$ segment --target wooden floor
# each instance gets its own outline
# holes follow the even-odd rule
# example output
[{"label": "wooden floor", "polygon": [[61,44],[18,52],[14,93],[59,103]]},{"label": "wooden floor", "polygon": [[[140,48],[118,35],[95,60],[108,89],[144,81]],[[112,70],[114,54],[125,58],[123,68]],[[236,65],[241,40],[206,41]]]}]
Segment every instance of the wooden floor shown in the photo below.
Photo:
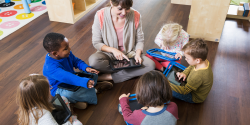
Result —
[{"label": "wooden floor", "polygon": [[[249,75],[250,67],[250,35],[249,31],[250,23],[244,20],[235,20],[227,19],[225,24],[220,43],[208,42],[209,50],[208,59],[212,65],[214,76],[214,83],[212,89],[204,103],[200,104],[191,104],[175,99],[171,100],[177,103],[179,116],[178,125],[248,125],[250,121],[250,73]],[[46,52],[43,48],[42,44],[42,40],[47,33],[52,32],[56,32],[64,34],[69,40],[72,51],[76,56],[87,62],[90,55],[96,51],[92,45],[91,40],[92,34],[91,29],[95,12],[105,6],[108,0],[105,0],[97,6],[74,25],[55,22],[50,22],[47,13],[44,14],[9,36],[0,41],[0,98],[1,102],[0,109],[0,125],[10,125],[17,124],[17,106],[15,98],[16,90],[19,80],[31,73],[42,73],[42,68]],[[156,47],[153,41],[161,27],[164,23],[171,22],[176,22],[181,24],[187,31],[188,18],[190,10],[190,6],[176,5],[172,5],[169,0],[134,0],[133,8],[139,11],[142,15],[143,29],[145,36],[145,50]],[[81,122],[85,125],[125,125],[122,116],[117,112],[118,98],[121,93],[134,93],[134,87],[138,78],[136,78],[119,84],[115,84],[112,90],[104,92],[98,96],[98,104],[89,106],[86,110],[75,110]]]}]

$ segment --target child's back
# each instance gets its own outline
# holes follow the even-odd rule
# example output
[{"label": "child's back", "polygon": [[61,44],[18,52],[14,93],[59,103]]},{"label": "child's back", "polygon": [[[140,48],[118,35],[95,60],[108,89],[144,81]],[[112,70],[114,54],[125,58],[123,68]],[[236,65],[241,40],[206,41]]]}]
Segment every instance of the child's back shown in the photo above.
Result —
[{"label": "child's back", "polygon": [[171,87],[170,86],[167,79],[161,72],[157,71],[150,71],[142,76],[138,82],[137,84],[136,91],[137,102],[147,107],[143,110],[142,109],[131,111],[129,104],[129,100],[128,98],[129,94],[127,95],[124,94],[120,96],[120,103],[123,116],[125,121],[126,121],[131,124],[136,125],[150,125],[154,124],[159,125],[174,125],[177,123],[178,115],[178,110],[177,105],[173,102],[168,101],[171,99],[172,95]]},{"label": "child's back", "polygon": [[122,98],[120,101],[121,109],[122,107],[123,116],[124,120],[131,124],[136,125],[174,125],[177,123],[178,115],[178,109],[177,105],[173,102],[171,102],[165,105],[163,109],[157,112],[153,113],[149,112],[145,110],[139,109],[140,110],[135,110],[132,112],[129,108],[128,102],[128,98]]}]

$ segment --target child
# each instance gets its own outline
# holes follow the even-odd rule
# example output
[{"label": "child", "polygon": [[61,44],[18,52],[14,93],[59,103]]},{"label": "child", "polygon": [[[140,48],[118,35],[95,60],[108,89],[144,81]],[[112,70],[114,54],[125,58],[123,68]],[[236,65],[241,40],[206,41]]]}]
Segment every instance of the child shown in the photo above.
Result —
[{"label": "child", "polygon": [[[86,103],[93,104],[97,104],[97,98],[95,89],[93,87],[96,85],[99,71],[93,69],[80,59],[74,56],[72,52],[71,53],[68,40],[64,35],[57,33],[50,33],[45,36],[45,37],[43,41],[43,45],[45,49],[46,49],[48,53],[46,56],[44,65],[43,69],[43,73],[48,79],[51,86],[52,86],[51,91],[52,96],[55,96],[55,94],[60,94],[61,96],[65,96],[70,102],[75,103],[75,107],[82,109],[85,109],[87,105]],[[109,82],[105,81],[106,82],[101,82],[96,86],[97,92],[101,92],[103,90],[111,89],[113,85]],[[64,89],[59,88],[57,87],[60,83],[64,83],[73,85],[78,86],[82,87],[76,91],[71,91]],[[79,68],[77,69],[83,70],[83,73],[88,74],[92,74],[93,78],[80,77],[80,76],[75,75],[74,67],[75,68]]]},{"label": "child", "polygon": [[184,46],[182,50],[183,51],[185,56],[185,60],[187,61],[190,66],[185,69],[182,73],[178,72],[176,74],[179,79],[183,79],[183,82],[186,78],[188,83],[184,86],[178,86],[171,83],[170,84],[173,91],[172,90],[173,97],[177,98],[190,103],[201,103],[205,100],[207,96],[210,91],[213,84],[213,73],[211,67],[211,66],[208,60],[206,60],[208,52],[208,48],[203,39],[198,38],[191,41]]},{"label": "child", "polygon": [[[155,43],[160,47],[160,49],[164,50],[168,52],[173,52],[177,53],[175,56],[176,59],[179,58],[179,60],[175,62],[181,63],[180,62],[181,58],[182,60],[183,53],[181,50],[184,45],[188,43],[189,39],[189,37],[188,33],[183,30],[181,25],[180,25],[176,23],[171,23],[169,24],[165,24],[157,35],[155,39]],[[161,70],[159,71],[164,71],[164,69],[168,66],[169,62],[169,61],[161,59],[148,55],[145,55],[154,61],[156,65],[156,69]],[[174,57],[168,54],[164,53],[161,54],[164,56],[168,56],[166,57],[174,58]]]},{"label": "child", "polygon": [[[36,125],[34,124],[43,125],[58,125],[58,124],[53,117],[51,113],[52,109],[53,109],[52,105],[49,101],[50,91],[50,87],[48,82],[45,76],[36,74],[37,75],[30,75],[30,76],[23,79],[19,85],[17,89],[17,100],[19,107],[18,117],[18,121],[20,125]],[[78,120],[77,120],[76,116],[71,116],[71,118],[65,123],[62,125],[82,125],[82,123]],[[68,101],[67,98],[63,97],[64,100],[68,107],[69,107]]]},{"label": "child", "polygon": [[148,107],[149,108],[142,108],[147,110],[142,110],[142,109],[131,111],[129,104],[129,100],[128,98],[130,94],[122,94],[119,98],[123,116],[125,121],[126,121],[131,124],[136,125],[142,125],[140,124],[147,125],[175,125],[177,121],[178,117],[178,110],[177,105],[173,102],[169,102],[172,96],[171,88],[167,79],[161,72],[153,70],[153,71],[148,72],[142,76],[141,77],[138,82],[136,88],[136,96],[138,103]]}]

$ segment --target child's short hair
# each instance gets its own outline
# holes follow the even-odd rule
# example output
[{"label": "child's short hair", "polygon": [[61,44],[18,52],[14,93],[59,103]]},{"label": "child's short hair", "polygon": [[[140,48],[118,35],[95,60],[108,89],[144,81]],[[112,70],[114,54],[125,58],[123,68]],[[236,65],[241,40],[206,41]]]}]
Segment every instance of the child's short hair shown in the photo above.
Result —
[{"label": "child's short hair", "polygon": [[204,40],[205,39],[197,38],[195,39],[194,39],[189,42],[185,45],[184,46],[182,49],[182,51],[186,52],[187,54],[191,56],[195,59],[197,58],[201,58],[204,62],[207,58],[208,50],[208,48]]},{"label": "child's short hair", "polygon": [[[182,26],[177,23],[168,23],[170,24],[165,24],[162,28],[161,32],[160,32],[162,36],[164,46],[169,46],[175,42],[178,37],[180,32],[181,32],[182,28]],[[171,37],[167,38],[166,34],[167,32],[171,32],[172,33],[168,35]]]},{"label": "child's short hair", "polygon": [[58,51],[61,46],[61,44],[64,40],[65,36],[61,34],[57,33],[48,33],[45,37],[43,41],[43,44],[44,48],[48,51],[46,52]]},{"label": "child's short hair", "polygon": [[18,121],[20,125],[25,125],[29,123],[30,113],[33,115],[36,120],[36,124],[38,121],[38,119],[42,116],[38,116],[38,112],[36,110],[32,110],[35,108],[42,111],[42,109],[45,109],[49,111],[52,111],[53,108],[51,103],[49,102],[50,92],[50,86],[46,77],[45,76],[36,74],[37,75],[30,75],[30,76],[23,79],[19,85],[17,89],[17,94],[16,96],[17,102],[19,106]]},{"label": "child's short hair", "polygon": [[142,76],[141,77],[138,82],[136,88],[136,97],[139,103],[145,106],[152,106],[154,107],[162,105],[167,102],[172,98],[172,91],[168,80],[161,72],[153,70],[153,71],[148,72]]}]

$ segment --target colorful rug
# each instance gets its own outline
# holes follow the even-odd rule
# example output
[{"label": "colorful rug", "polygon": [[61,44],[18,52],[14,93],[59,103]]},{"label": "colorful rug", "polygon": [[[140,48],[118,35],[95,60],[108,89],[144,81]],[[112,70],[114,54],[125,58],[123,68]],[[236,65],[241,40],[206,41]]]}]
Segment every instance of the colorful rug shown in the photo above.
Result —
[{"label": "colorful rug", "polygon": [[46,6],[42,3],[44,0],[32,0],[32,2],[33,3],[29,4],[31,12],[30,14],[26,14],[24,11],[23,6],[21,0],[11,0],[11,3],[5,4],[7,3],[0,3],[0,40],[2,40],[4,38],[17,30],[27,24],[41,15],[46,12],[47,12],[47,10]]}]

